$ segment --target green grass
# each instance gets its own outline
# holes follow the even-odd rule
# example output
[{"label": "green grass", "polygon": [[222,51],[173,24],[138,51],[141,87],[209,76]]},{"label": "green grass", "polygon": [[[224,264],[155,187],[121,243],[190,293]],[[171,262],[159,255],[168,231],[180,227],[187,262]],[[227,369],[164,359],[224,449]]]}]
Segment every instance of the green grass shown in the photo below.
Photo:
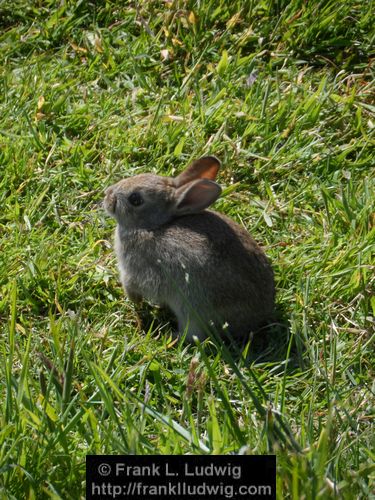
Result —
[{"label": "green grass", "polygon": [[[375,184],[374,27],[374,2],[336,1],[141,1],[137,9],[132,2],[1,1],[0,6],[0,313],[1,327],[0,399],[0,497],[5,498],[84,498],[85,454],[230,453],[277,453],[277,489],[279,498],[370,498],[374,481],[374,324]],[[284,320],[260,350],[252,345],[237,359],[221,348],[204,349],[173,342],[169,322],[150,309],[145,328],[138,328],[136,311],[120,290],[112,244],[113,223],[99,207],[105,188],[123,176],[150,171],[165,175],[176,173],[202,154],[216,154],[223,162],[220,182],[226,189],[215,207],[244,225],[265,247],[275,269],[278,305]]]}]

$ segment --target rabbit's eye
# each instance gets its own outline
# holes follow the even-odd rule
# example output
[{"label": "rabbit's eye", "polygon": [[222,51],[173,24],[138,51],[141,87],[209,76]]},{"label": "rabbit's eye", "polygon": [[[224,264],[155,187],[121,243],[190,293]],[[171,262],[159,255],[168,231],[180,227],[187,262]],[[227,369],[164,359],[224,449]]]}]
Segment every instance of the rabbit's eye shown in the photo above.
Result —
[{"label": "rabbit's eye", "polygon": [[136,206],[140,206],[144,201],[142,197],[139,193],[135,192],[131,194],[128,199],[131,205]]}]

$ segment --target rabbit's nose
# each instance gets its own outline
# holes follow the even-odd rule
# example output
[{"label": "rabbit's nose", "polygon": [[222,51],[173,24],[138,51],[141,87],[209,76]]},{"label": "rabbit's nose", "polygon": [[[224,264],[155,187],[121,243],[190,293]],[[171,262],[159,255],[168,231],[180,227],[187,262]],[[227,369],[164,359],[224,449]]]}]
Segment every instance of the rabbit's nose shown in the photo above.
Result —
[{"label": "rabbit's nose", "polygon": [[114,192],[113,188],[108,188],[105,193],[104,203],[103,203],[106,210],[111,213],[114,214],[116,210],[117,198],[116,194]]}]

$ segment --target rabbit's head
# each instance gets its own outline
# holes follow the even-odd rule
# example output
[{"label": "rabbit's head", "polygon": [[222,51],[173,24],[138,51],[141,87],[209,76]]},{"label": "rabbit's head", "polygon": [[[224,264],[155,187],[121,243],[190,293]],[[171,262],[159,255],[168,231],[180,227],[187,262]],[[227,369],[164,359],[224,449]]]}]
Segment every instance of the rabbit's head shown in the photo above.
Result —
[{"label": "rabbit's head", "polygon": [[116,219],[119,225],[128,230],[137,229],[154,229],[163,225],[177,217],[189,214],[198,213],[212,204],[220,196],[221,188],[214,180],[220,167],[220,161],[211,155],[194,161],[188,168],[175,178],[158,176],[151,174],[140,174],[130,178],[122,180],[107,189],[104,201],[104,207],[109,214]]}]

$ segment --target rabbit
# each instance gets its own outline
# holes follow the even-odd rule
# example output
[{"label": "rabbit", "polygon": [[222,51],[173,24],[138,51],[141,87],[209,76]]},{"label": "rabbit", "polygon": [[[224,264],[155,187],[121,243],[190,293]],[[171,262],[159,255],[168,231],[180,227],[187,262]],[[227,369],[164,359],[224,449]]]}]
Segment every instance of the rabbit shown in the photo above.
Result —
[{"label": "rabbit", "polygon": [[152,303],[168,307],[177,317],[179,334],[186,334],[186,340],[191,342],[196,337],[203,341],[213,330],[221,337],[243,339],[271,320],[274,308],[275,291],[273,270],[265,254],[245,229],[223,214],[208,209],[221,194],[221,188],[215,181],[221,163],[215,156],[205,156],[193,162],[185,171],[173,178],[149,174],[141,174],[122,180],[108,188],[105,193],[104,208],[117,222],[115,234],[115,251],[117,256],[121,282],[130,300],[137,304],[144,298]]}]

